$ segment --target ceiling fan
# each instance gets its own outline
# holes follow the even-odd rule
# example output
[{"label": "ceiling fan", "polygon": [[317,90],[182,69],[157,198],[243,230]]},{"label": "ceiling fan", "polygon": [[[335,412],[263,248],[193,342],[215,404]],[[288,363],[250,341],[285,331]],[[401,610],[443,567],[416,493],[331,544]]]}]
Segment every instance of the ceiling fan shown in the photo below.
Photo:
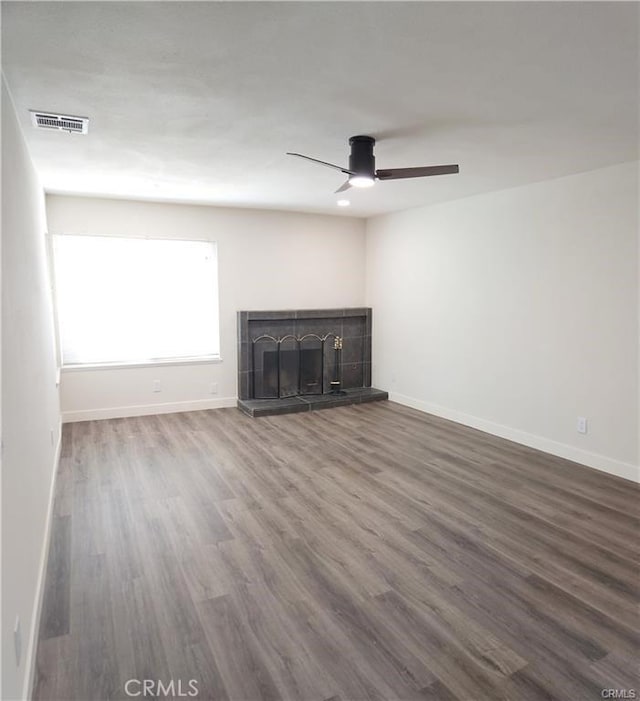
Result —
[{"label": "ceiling fan", "polygon": [[355,135],[348,140],[351,148],[348,168],[343,167],[301,154],[288,152],[287,154],[305,159],[340,171],[348,175],[348,179],[335,193],[343,192],[351,187],[368,187],[373,186],[376,180],[380,181],[459,173],[459,165],[446,165],[375,170],[375,157],[373,153],[375,142],[374,137],[363,135]]}]

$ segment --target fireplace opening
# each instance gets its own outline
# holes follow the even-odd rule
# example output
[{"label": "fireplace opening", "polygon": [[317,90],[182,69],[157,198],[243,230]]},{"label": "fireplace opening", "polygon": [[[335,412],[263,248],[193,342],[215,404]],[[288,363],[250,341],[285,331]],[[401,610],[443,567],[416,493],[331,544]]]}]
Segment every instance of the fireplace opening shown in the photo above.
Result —
[{"label": "fireplace opening", "polygon": [[334,339],[336,334],[328,334],[322,337],[315,334],[307,334],[301,337],[289,336],[278,338],[266,335],[259,337],[252,342],[254,387],[252,396],[257,399],[272,398],[283,398],[301,395],[320,395],[330,390],[325,385],[326,366],[325,359],[325,343],[328,338]]}]

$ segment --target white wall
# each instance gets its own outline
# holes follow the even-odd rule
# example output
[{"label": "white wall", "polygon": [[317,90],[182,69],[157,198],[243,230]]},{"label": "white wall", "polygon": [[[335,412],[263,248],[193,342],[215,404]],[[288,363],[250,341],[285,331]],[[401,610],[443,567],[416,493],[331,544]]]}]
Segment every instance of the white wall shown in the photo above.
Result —
[{"label": "white wall", "polygon": [[[222,364],[63,372],[61,398],[64,421],[172,410],[234,405],[237,394],[236,311],[244,309],[281,309],[362,306],[364,299],[365,234],[363,221],[353,218],[268,211],[60,196],[47,196],[49,233],[125,235],[178,238],[215,239],[218,245]],[[162,393],[152,393],[153,380],[161,380]],[[211,382],[217,383],[218,393],[214,397],[210,392]]]},{"label": "white wall", "polygon": [[[629,163],[551,181],[374,218],[367,222],[367,304],[374,308],[373,385],[391,390],[392,399],[633,479],[638,473],[638,163]],[[576,432],[577,416],[588,417],[588,434]]]},{"label": "white wall", "polygon": [[[45,245],[46,224],[43,192],[31,162],[3,78],[2,89],[2,423],[3,458],[2,471],[2,699],[21,699],[26,697],[44,558],[48,539],[49,512],[59,437],[59,414],[50,290]],[[20,616],[23,644],[21,665],[16,667],[14,653],[13,630],[16,616]]]}]

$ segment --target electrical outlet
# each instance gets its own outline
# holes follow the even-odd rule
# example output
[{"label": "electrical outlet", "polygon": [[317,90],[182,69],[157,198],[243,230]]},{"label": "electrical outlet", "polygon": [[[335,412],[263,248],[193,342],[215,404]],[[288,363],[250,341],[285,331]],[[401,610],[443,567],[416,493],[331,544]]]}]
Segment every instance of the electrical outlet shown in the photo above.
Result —
[{"label": "electrical outlet", "polygon": [[577,420],[577,431],[582,434],[586,434],[588,426],[587,425],[587,418],[583,417],[578,417]]},{"label": "electrical outlet", "polygon": [[218,388],[217,383],[214,382],[210,384],[210,394],[214,395],[217,394],[218,390]]},{"label": "electrical outlet", "polygon": [[16,662],[16,666],[19,667],[20,666],[22,650],[22,640],[20,619],[17,615],[14,627],[14,646]]},{"label": "electrical outlet", "polygon": [[162,390],[161,386],[161,382],[158,380],[154,380],[153,383],[153,390],[151,390],[155,393],[163,391]]}]

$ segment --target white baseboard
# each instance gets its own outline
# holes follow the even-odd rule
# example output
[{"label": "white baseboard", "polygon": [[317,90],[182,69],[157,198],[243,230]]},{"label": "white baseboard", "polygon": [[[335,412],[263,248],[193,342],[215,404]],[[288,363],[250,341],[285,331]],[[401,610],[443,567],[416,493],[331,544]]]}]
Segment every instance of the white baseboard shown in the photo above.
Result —
[{"label": "white baseboard", "polygon": [[23,699],[31,699],[35,680],[37,646],[44,595],[45,582],[51,536],[51,529],[53,518],[53,510],[55,498],[55,493],[61,450],[62,424],[59,424],[58,438],[54,456],[53,472],[49,494],[44,537],[41,552],[36,593],[33,612],[31,618],[32,623],[29,632],[29,636],[25,658],[26,677],[23,690]]},{"label": "white baseboard", "polygon": [[120,418],[202,410],[231,407],[235,407],[237,403],[237,397],[225,397],[223,398],[207,399],[144,405],[125,406],[106,408],[70,411],[63,411],[62,416],[63,423],[116,418]]},{"label": "white baseboard", "polygon": [[517,429],[476,417],[456,410],[450,409],[401,394],[390,392],[389,399],[400,404],[474,428],[523,445],[606,472],[631,481],[640,482],[640,467],[598,454],[594,453]]}]

